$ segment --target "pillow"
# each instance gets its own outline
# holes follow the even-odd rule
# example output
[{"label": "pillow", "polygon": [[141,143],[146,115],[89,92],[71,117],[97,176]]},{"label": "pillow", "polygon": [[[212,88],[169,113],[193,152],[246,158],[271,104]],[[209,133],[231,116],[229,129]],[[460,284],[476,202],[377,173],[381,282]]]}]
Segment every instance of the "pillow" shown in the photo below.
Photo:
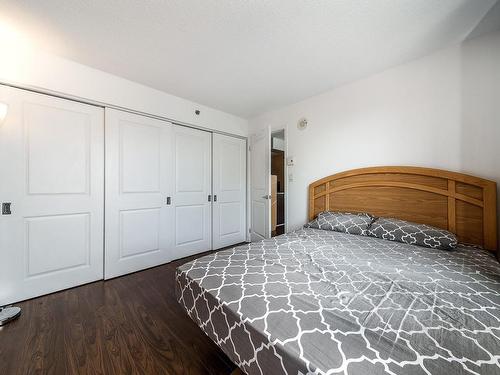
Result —
[{"label": "pillow", "polygon": [[375,218],[371,215],[366,213],[349,213],[326,211],[318,214],[318,217],[304,226],[306,228],[314,228],[360,235],[366,235],[366,231]]},{"label": "pillow", "polygon": [[377,218],[372,224],[367,232],[367,235],[378,238],[426,247],[447,250],[451,250],[456,248],[458,242],[456,236],[451,232],[428,225],[414,223],[393,218]]}]

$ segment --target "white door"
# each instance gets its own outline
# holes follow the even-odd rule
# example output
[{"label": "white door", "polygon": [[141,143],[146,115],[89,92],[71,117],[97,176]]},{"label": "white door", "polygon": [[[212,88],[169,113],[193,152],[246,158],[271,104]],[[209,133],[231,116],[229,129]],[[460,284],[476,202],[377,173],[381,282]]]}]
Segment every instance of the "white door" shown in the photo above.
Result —
[{"label": "white door", "polygon": [[12,88],[0,86],[0,102],[8,104],[8,112],[4,124],[0,126],[0,202],[11,203],[11,214],[7,209],[7,205],[3,205],[4,211],[0,218],[0,306],[89,282],[103,278],[104,138],[104,116],[102,108]]},{"label": "white door", "polygon": [[173,211],[170,200],[172,185],[172,123],[112,109],[106,109],[106,166],[105,275],[106,279],[172,261],[172,255],[169,251],[173,243]]},{"label": "white door", "polygon": [[266,128],[251,137],[251,149],[250,153],[251,157],[251,237],[252,241],[258,241],[266,238],[270,238],[271,231],[270,208],[271,197],[270,192],[270,167],[271,163],[270,156],[270,143],[271,135],[270,128]]},{"label": "white door", "polygon": [[244,242],[246,237],[246,141],[243,139],[217,134],[213,134],[213,248],[217,249],[239,243]]},{"label": "white door", "polygon": [[211,133],[182,126],[173,125],[173,148],[174,190],[172,198],[172,204],[174,208],[174,245],[173,254],[175,259],[184,257],[201,252],[211,250],[211,193],[211,166],[212,162],[211,147]]}]

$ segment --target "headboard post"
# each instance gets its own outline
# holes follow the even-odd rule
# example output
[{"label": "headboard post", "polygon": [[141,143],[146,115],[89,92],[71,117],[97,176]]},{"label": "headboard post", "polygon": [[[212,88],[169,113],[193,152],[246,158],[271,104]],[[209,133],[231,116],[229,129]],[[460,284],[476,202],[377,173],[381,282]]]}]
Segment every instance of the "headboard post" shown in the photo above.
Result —
[{"label": "headboard post", "polygon": [[448,180],[448,191],[450,195],[448,197],[448,230],[454,233],[456,232],[456,201],[455,197],[456,191],[456,182],[453,180]]},{"label": "headboard post", "polygon": [[309,220],[314,219],[319,212],[329,210],[368,212],[378,216],[394,217],[419,223],[429,224],[446,229],[456,234],[461,242],[478,245],[493,251],[497,251],[497,229],[496,182],[459,173],[430,168],[389,166],[357,169],[339,173],[321,179],[310,184],[309,189]]},{"label": "headboard post", "polygon": [[488,249],[497,250],[498,239],[497,238],[497,193],[496,184],[488,184],[484,187],[483,191],[484,213],[484,223],[483,227],[484,233],[484,247]]}]

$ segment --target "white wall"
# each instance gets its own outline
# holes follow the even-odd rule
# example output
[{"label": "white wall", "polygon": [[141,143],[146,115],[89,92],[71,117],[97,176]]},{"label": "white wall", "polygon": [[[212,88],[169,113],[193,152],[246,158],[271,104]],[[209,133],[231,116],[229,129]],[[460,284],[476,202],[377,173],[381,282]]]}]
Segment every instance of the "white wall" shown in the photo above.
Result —
[{"label": "white wall", "polygon": [[[287,128],[288,156],[295,156],[295,166],[288,169],[295,179],[288,186],[288,210],[289,230],[301,225],[307,220],[307,193],[308,183],[334,173],[359,167],[383,165],[407,165],[439,168],[467,173],[494,180],[500,185],[500,32],[480,37],[413,62],[390,69],[381,73],[287,107],[267,113],[250,120],[249,132],[268,125],[274,129]],[[302,116],[310,120],[307,130],[299,131],[295,125]]]},{"label": "white wall", "polygon": [[[0,59],[0,83],[13,83],[57,92],[90,100],[114,105],[152,114],[203,127],[243,136],[247,135],[247,120],[227,113],[204,106],[122,78],[28,47],[24,48],[15,41],[6,42],[0,38],[0,47],[2,51]],[[201,112],[199,116],[195,115],[194,110],[198,108]]]}]

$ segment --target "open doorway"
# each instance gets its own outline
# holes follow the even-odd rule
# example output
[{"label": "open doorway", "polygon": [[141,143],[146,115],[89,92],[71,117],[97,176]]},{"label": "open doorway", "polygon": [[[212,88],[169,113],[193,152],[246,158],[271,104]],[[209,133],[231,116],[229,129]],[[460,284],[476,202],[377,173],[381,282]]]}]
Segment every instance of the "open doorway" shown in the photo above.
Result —
[{"label": "open doorway", "polygon": [[286,177],[285,168],[285,134],[284,130],[280,130],[271,133],[271,236],[276,236],[285,233],[285,192],[286,186],[285,182]]}]

